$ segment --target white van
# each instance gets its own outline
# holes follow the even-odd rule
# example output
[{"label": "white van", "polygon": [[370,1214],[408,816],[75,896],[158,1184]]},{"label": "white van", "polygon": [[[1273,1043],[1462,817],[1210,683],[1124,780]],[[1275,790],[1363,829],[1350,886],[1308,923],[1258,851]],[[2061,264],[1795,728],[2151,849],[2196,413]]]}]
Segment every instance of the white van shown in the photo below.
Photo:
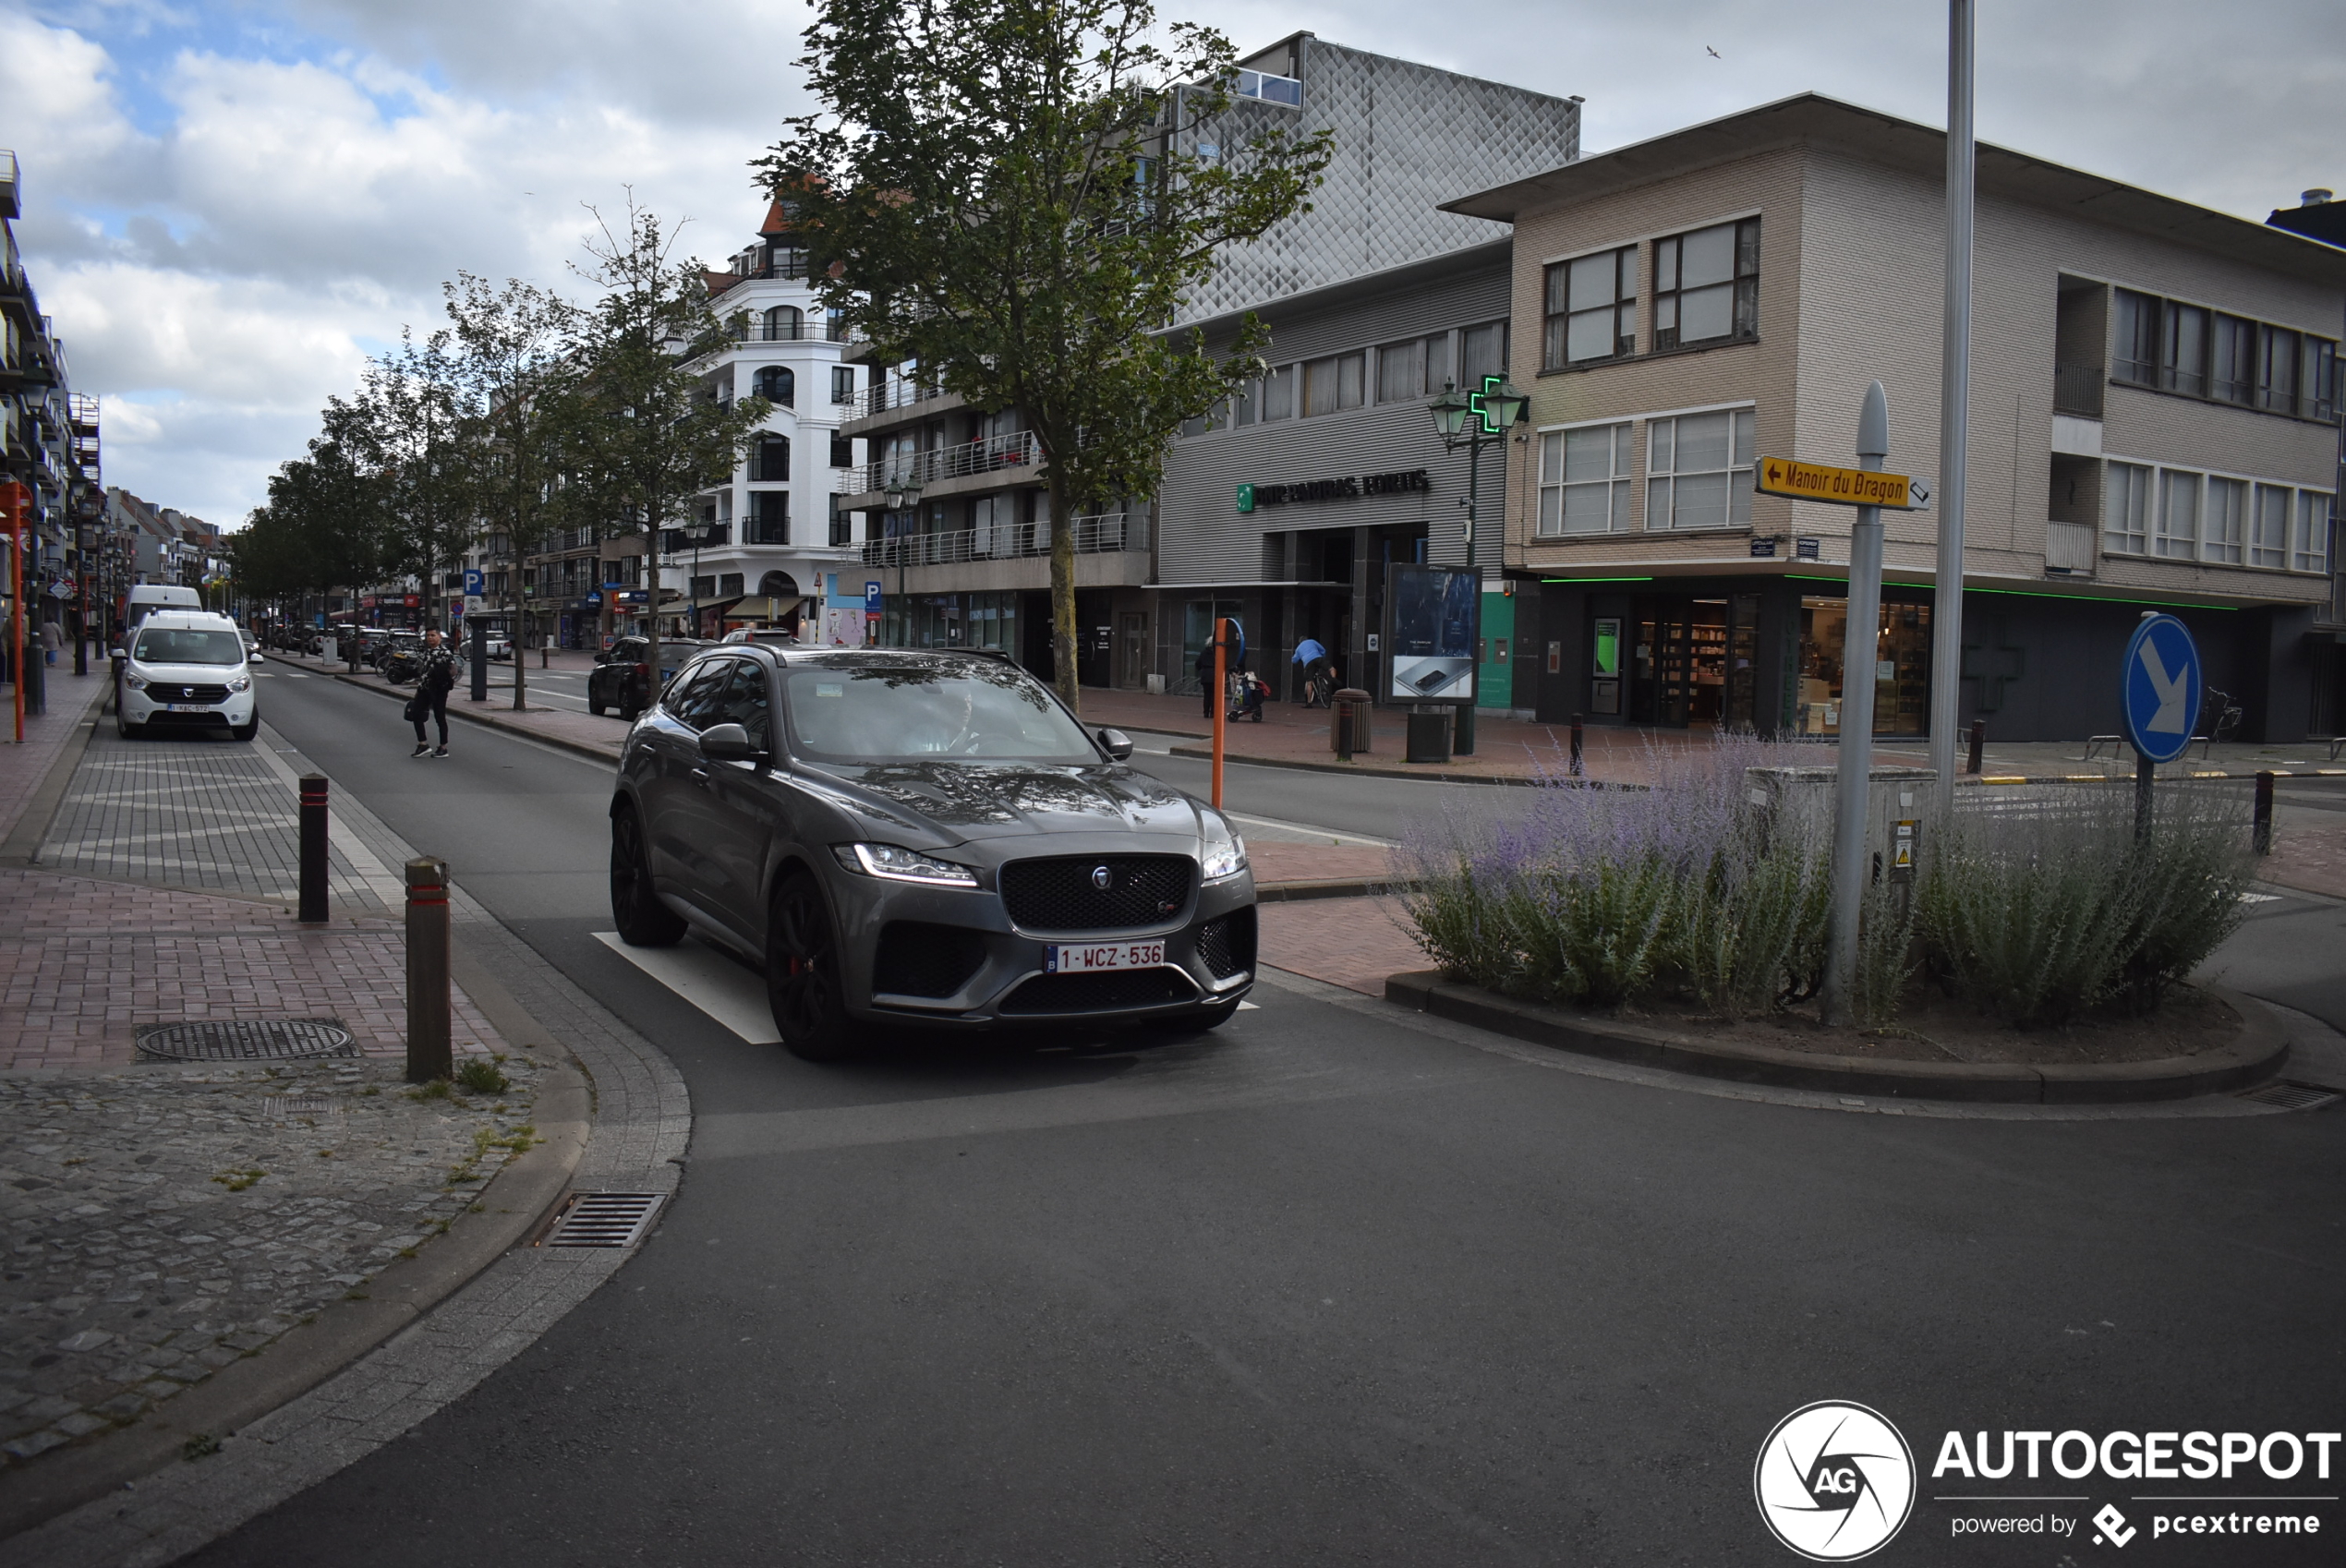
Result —
[{"label": "white van", "polygon": [[251,742],[258,730],[257,700],[244,641],[235,622],[226,616],[175,609],[151,609],[127,634],[116,710],[119,733],[127,740],[152,729],[227,726],[236,741]]},{"label": "white van", "polygon": [[203,612],[203,603],[199,590],[189,586],[164,585],[136,585],[129,589],[126,611],[126,637],[148,615],[159,609],[168,609]]}]

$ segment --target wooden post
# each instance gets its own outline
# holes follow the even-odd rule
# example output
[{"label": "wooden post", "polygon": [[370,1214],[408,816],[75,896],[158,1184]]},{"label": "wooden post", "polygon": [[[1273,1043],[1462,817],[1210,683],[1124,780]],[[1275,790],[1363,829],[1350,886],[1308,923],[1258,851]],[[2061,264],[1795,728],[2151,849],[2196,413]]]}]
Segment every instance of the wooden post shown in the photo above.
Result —
[{"label": "wooden post", "polygon": [[453,1054],[450,979],[450,939],[446,862],[429,856],[407,861],[405,867],[406,889],[405,927],[408,1016],[406,1077],[409,1082],[425,1083],[453,1075]]}]

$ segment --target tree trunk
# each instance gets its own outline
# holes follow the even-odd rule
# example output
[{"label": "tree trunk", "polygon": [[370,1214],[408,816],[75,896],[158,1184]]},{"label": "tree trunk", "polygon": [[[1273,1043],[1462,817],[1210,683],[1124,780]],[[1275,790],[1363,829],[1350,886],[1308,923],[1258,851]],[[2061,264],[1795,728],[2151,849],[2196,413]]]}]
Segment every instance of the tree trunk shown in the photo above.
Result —
[{"label": "tree trunk", "polygon": [[1080,688],[1077,669],[1078,631],[1075,589],[1075,543],[1066,498],[1055,479],[1048,490],[1052,531],[1050,559],[1054,674],[1056,689],[1070,711],[1080,716]]},{"label": "tree trunk", "polygon": [[[645,531],[646,559],[648,573],[647,605],[650,612],[647,618],[648,652],[646,710],[659,695],[660,681],[659,622],[660,602],[659,529],[656,520],[660,513],[658,507],[647,507]],[[624,694],[625,681],[623,674],[621,689]]]}]

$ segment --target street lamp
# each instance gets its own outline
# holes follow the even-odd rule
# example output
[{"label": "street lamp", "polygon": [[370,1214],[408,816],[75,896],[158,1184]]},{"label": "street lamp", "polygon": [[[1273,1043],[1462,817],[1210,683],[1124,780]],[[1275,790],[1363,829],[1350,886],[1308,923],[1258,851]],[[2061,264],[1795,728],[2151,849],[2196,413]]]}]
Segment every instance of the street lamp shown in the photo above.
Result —
[{"label": "street lamp", "polygon": [[[1427,405],[1446,449],[1466,445],[1469,454],[1469,482],[1464,534],[1467,568],[1473,571],[1479,503],[1479,456],[1483,445],[1506,440],[1514,425],[1529,422],[1528,396],[1500,375],[1484,375],[1477,391],[1461,393],[1452,382]],[[1480,699],[1479,670],[1473,698],[1458,708],[1453,751],[1459,755],[1473,755],[1475,707]],[[1475,642],[1480,645],[1480,583],[1476,586]]]},{"label": "street lamp", "polygon": [[[908,475],[901,479],[886,492],[885,499],[889,511],[911,510],[916,513],[913,520],[917,525],[917,510],[922,491],[918,478]],[[909,639],[909,616],[905,601],[907,536],[901,533],[895,541],[883,541],[891,546],[899,570],[898,605],[899,631]]]},{"label": "street lamp", "polygon": [[688,585],[688,597],[692,620],[692,635],[697,639],[701,634],[697,603],[698,562],[700,549],[712,539],[715,532],[714,519],[705,516],[683,525],[681,532],[683,540],[693,550],[691,576]]}]

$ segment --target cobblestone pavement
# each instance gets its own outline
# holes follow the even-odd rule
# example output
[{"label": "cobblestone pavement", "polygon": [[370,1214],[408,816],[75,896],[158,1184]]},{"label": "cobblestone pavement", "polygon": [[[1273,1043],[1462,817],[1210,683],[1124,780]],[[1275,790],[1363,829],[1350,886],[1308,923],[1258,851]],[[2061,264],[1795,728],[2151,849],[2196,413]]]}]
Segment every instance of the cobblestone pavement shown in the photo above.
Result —
[{"label": "cobblestone pavement", "polygon": [[[0,1069],[129,1065],[138,1025],[185,1019],[332,1018],[349,1030],[362,1055],[404,1059],[405,1004],[404,936],[399,923],[384,916],[343,915],[325,927],[298,927],[285,910],[254,902],[38,872],[0,871]],[[453,1043],[459,1055],[502,1048],[502,1043],[460,987],[452,993]]]},{"label": "cobblestone pavement", "polygon": [[0,1282],[0,1470],[125,1423],[269,1342],[441,1231],[520,1143],[541,1065],[520,1052],[502,1059],[506,1092],[425,1096],[406,1088],[394,1063],[350,1058],[225,1067],[145,1066],[96,1074],[0,1076],[0,1230],[9,1240]]},{"label": "cobblestone pavement", "polygon": [[[203,736],[123,740],[109,721],[100,723],[71,779],[38,858],[44,868],[274,899],[298,897],[297,778],[269,747]],[[390,907],[338,844],[330,852],[330,892],[341,908],[382,914]]]}]

